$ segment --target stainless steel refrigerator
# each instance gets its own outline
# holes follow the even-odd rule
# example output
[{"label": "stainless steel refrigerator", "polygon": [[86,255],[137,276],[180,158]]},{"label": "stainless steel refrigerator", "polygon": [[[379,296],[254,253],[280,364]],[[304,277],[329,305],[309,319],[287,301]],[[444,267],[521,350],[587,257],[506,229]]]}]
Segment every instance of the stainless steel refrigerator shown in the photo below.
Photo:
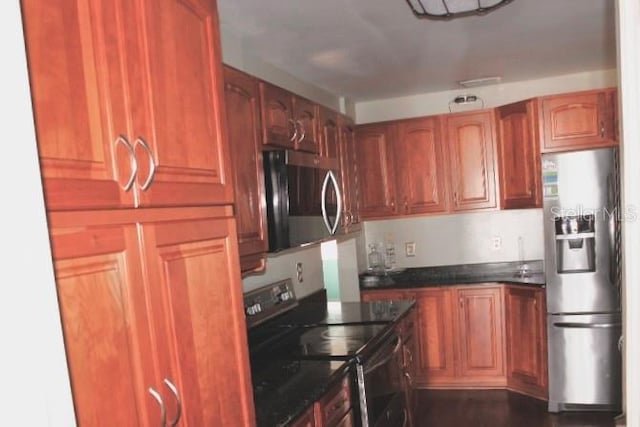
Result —
[{"label": "stainless steel refrigerator", "polygon": [[617,148],[542,155],[544,209],[545,259],[549,369],[549,412],[581,410],[605,410],[618,411],[621,407],[621,353],[619,347],[621,342],[620,283],[619,179]]}]

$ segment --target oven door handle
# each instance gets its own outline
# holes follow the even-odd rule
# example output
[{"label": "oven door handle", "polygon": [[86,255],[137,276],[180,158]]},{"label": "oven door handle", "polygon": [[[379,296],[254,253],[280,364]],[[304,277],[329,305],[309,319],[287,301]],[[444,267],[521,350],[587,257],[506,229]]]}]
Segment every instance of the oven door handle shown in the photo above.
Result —
[{"label": "oven door handle", "polygon": [[394,356],[396,356],[402,345],[402,341],[400,336],[396,336],[396,343],[393,350],[389,353],[385,354],[383,353],[381,360],[375,360],[378,358],[373,358],[367,363],[363,367],[364,373],[367,374],[384,365],[390,361]]}]

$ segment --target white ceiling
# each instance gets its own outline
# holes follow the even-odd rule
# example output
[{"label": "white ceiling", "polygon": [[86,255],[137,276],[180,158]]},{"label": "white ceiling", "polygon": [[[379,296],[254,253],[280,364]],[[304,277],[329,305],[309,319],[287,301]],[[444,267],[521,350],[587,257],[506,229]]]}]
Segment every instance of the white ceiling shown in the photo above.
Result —
[{"label": "white ceiling", "polygon": [[444,21],[437,21],[415,18],[405,0],[218,0],[221,22],[240,38],[246,51],[302,80],[323,88],[332,93],[360,101],[459,88],[457,81],[495,75],[502,76],[502,83],[578,72],[614,68],[616,63],[614,0],[517,0],[484,16],[473,16]]}]

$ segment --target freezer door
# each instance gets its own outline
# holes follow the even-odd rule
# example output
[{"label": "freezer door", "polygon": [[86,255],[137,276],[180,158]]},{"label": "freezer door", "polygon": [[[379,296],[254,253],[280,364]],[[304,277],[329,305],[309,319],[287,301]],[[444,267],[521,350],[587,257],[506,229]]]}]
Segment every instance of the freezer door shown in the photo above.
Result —
[{"label": "freezer door", "polygon": [[616,312],[620,310],[619,295],[616,279],[615,238],[619,215],[616,196],[618,176],[614,163],[617,149],[597,149],[578,152],[542,155],[544,190],[545,271],[547,288],[547,309],[549,313],[564,314],[579,313]]},{"label": "freezer door", "polygon": [[549,412],[555,412],[577,410],[602,410],[619,411],[621,407],[621,353],[619,347],[621,332],[621,314],[580,315],[548,315],[549,389]]}]

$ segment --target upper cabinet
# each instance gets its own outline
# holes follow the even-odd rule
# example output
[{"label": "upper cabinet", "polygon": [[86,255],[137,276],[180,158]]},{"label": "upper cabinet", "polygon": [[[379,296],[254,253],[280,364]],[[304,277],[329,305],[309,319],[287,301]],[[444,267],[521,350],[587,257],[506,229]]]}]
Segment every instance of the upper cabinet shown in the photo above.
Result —
[{"label": "upper cabinet", "polygon": [[344,116],[339,116],[339,137],[340,167],[342,182],[344,213],[342,217],[344,230],[348,231],[353,226],[360,222],[359,196],[359,177],[358,162],[356,156],[356,150],[355,127],[352,120]]},{"label": "upper cabinet", "polygon": [[[125,1],[100,4],[81,0],[71,6],[59,0],[43,4],[32,0],[22,2],[39,152],[48,210],[112,208],[142,206],[198,205],[233,202],[233,190],[227,168],[226,136],[221,125],[222,77],[216,64],[221,61],[218,37],[218,25],[215,3],[201,0],[152,2],[146,2],[139,9]],[[132,19],[142,25],[125,25]],[[195,109],[204,114],[192,114]]]},{"label": "upper cabinet", "polygon": [[235,215],[237,222],[239,251],[242,272],[254,271],[264,266],[264,255],[267,251],[267,239],[265,187],[261,147],[260,131],[261,127],[258,82],[255,78],[228,67],[224,68],[225,85],[225,95],[227,118],[227,126],[235,186]]},{"label": "upper cabinet", "polygon": [[617,120],[614,116],[616,111],[617,101],[615,89],[607,89],[549,96],[540,98],[541,134],[543,142],[542,147],[542,152],[568,151],[588,148],[612,146],[617,144]]},{"label": "upper cabinet", "polygon": [[542,202],[541,193],[541,173],[538,130],[537,122],[538,108],[537,100],[527,100],[496,108],[496,117],[498,137],[499,175],[501,201],[501,207],[504,209],[541,207]]},{"label": "upper cabinet", "polygon": [[320,125],[319,142],[319,152],[321,156],[333,159],[338,159],[339,155],[339,135],[338,114],[335,112],[325,107],[319,107],[319,121]]},{"label": "upper cabinet", "polygon": [[440,117],[434,116],[398,122],[397,140],[394,145],[395,157],[395,166],[399,208],[399,212],[408,214],[445,212],[447,208],[447,198],[445,183],[446,176],[448,172],[445,160],[445,150]]},{"label": "upper cabinet", "polygon": [[359,181],[359,202],[360,214],[363,219],[389,216],[396,213],[396,198],[395,177],[393,159],[395,149],[394,144],[396,128],[395,124],[377,124],[358,126],[356,133],[356,153]]},{"label": "upper cabinet", "polygon": [[495,142],[494,115],[492,110],[485,110],[476,112],[453,114],[446,116],[446,135],[449,159],[452,206],[453,211],[496,208],[497,204],[496,185]]},{"label": "upper cabinet", "polygon": [[262,143],[267,146],[289,149],[297,149],[314,153],[319,153],[318,130],[318,106],[310,101],[295,95],[277,86],[261,81],[260,86],[262,121]]}]

